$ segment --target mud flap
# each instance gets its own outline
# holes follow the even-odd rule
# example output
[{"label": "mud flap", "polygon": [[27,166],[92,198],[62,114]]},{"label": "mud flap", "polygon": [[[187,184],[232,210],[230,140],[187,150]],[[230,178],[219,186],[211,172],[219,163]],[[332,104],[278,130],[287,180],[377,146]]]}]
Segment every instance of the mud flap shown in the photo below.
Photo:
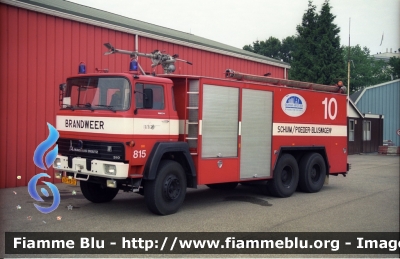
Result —
[{"label": "mud flap", "polygon": [[329,174],[327,174],[325,178],[324,185],[329,185]]}]

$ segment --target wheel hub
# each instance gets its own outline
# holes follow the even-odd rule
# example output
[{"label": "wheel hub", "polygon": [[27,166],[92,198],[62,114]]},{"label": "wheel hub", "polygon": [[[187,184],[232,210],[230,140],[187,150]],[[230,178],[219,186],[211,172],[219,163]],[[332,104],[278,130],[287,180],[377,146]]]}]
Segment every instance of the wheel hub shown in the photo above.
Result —
[{"label": "wheel hub", "polygon": [[311,178],[314,179],[317,177],[317,173],[315,168],[313,168],[311,172]]},{"label": "wheel hub", "polygon": [[282,172],[281,176],[281,180],[282,182],[286,187],[290,185],[290,183],[292,180],[292,172],[290,168],[285,168]]},{"label": "wheel hub", "polygon": [[165,197],[170,200],[173,200],[179,197],[181,190],[179,179],[174,176],[168,176],[164,182],[163,188],[163,192]]},{"label": "wheel hub", "polygon": [[311,171],[310,174],[311,179],[313,182],[317,182],[319,180],[320,176],[320,171],[318,167],[314,166]]}]

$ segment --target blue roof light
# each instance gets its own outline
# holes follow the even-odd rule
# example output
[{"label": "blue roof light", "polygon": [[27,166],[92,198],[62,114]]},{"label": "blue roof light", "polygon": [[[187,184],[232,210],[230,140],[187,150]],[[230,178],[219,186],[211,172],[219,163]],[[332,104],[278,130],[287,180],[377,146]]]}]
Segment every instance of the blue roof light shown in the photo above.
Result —
[{"label": "blue roof light", "polygon": [[86,74],[86,66],[84,62],[81,62],[79,65],[78,74]]},{"label": "blue roof light", "polygon": [[134,58],[132,58],[130,62],[130,71],[138,71],[138,63],[136,59]]}]

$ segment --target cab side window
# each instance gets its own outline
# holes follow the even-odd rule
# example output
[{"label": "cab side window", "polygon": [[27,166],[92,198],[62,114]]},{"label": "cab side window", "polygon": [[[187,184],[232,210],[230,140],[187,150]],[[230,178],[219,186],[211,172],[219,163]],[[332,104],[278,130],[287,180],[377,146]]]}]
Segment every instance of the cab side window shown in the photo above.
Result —
[{"label": "cab side window", "polygon": [[136,83],[135,88],[135,92],[136,108],[143,108],[143,99],[147,97],[144,94],[144,89],[152,89],[153,93],[153,105],[152,109],[157,110],[163,110],[165,106],[164,95],[164,89],[162,85],[145,84],[141,83]]}]

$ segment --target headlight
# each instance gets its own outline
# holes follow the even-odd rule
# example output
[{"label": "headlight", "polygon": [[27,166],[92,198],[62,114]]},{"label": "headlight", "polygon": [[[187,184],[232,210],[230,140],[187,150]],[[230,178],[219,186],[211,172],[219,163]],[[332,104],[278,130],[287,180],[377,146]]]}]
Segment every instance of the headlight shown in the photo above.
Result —
[{"label": "headlight", "polygon": [[105,164],[104,166],[104,170],[105,174],[112,175],[116,175],[116,166],[114,165]]},{"label": "headlight", "polygon": [[61,159],[60,158],[56,158],[53,164],[54,167],[57,168],[61,168]]}]

